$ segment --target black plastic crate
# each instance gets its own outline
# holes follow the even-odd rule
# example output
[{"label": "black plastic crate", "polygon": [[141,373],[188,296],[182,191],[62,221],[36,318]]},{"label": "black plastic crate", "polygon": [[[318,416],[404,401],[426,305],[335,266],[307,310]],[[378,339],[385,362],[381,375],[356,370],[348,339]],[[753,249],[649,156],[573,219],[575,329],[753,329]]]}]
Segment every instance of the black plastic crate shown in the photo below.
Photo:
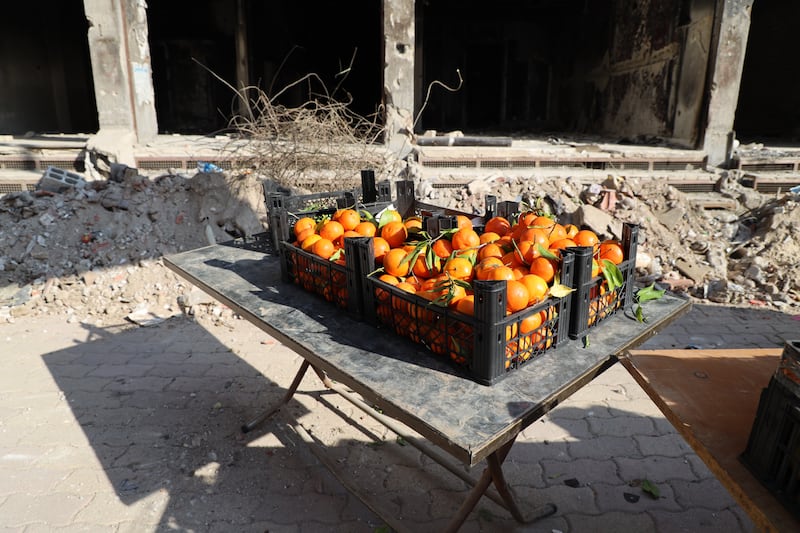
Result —
[{"label": "black plastic crate", "polygon": [[622,274],[623,285],[612,290],[608,290],[608,285],[603,275],[592,276],[592,261],[594,251],[592,247],[575,247],[567,249],[575,256],[575,273],[574,284],[575,290],[572,295],[572,307],[570,321],[569,336],[574,339],[585,338],[593,327],[595,327],[619,311],[630,308],[633,304],[635,272],[635,264],[638,242],[639,225],[624,223],[621,244],[625,260],[617,266]]},{"label": "black plastic crate", "polygon": [[295,222],[300,218],[308,216],[315,218],[333,214],[339,208],[353,208],[359,210],[368,210],[374,214],[391,203],[391,185],[387,179],[376,184],[374,170],[361,170],[361,176],[362,184],[360,188],[303,195],[289,195],[270,190],[266,181],[263,185],[272,242],[276,245],[291,238],[291,230]]},{"label": "black plastic crate", "polygon": [[[484,385],[492,385],[519,368],[568,340],[568,334],[571,299],[551,297],[538,304],[509,315],[506,314],[506,285],[504,281],[472,281],[475,298],[475,316],[466,315],[448,307],[438,305],[416,294],[409,293],[382,281],[375,274],[362,276],[363,290],[363,316],[366,321],[422,344],[435,355],[448,358],[472,379]],[[349,240],[361,250],[356,256],[359,262],[358,270],[367,274],[375,270],[370,238]],[[561,267],[560,278],[563,285],[572,286],[574,260],[572,254],[565,254]],[[542,323],[535,325],[538,319],[533,315],[539,315]]]},{"label": "black plastic crate", "polygon": [[[795,516],[800,517],[800,393],[796,382],[787,379],[780,367],[767,387],[762,391],[756,416],[749,438],[746,450],[741,456],[741,460],[775,497]],[[796,359],[800,349],[800,341],[788,341],[784,350],[784,358],[790,351]]]}]

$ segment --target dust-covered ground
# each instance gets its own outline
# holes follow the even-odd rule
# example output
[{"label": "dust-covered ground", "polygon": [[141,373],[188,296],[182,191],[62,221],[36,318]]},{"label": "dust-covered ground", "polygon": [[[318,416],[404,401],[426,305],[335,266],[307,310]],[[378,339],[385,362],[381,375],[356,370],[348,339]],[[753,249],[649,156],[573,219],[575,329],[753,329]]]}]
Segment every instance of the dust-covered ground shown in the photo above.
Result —
[{"label": "dust-covered ground", "polygon": [[[86,321],[99,326],[133,322],[142,324],[181,312],[205,312],[222,322],[233,319],[232,312],[209,299],[163,266],[161,256],[264,231],[267,219],[261,179],[254,174],[198,173],[194,175],[130,176],[118,181],[89,181],[85,187],[54,193],[44,191],[11,193],[0,196],[0,322],[31,315],[59,315],[70,321]],[[563,222],[586,226],[607,237],[619,237],[622,221],[640,224],[638,274],[642,283],[656,282],[700,300],[722,304],[767,307],[796,314],[800,308],[800,198],[791,193],[764,195],[739,185],[735,172],[720,172],[718,188],[723,197],[735,201],[736,209],[704,209],[673,187],[657,180],[616,176],[597,183],[569,178],[494,173],[457,188],[437,188],[411,166],[405,174],[414,177],[419,200],[478,214],[488,194],[552,211]],[[401,176],[380,176],[394,181]]]}]

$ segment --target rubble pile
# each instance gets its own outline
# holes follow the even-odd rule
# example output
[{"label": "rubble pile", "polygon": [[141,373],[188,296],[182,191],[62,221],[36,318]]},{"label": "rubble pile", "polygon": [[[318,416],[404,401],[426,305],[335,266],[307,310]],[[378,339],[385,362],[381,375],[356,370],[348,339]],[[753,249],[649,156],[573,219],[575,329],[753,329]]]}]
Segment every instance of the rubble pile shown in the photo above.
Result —
[{"label": "rubble pile", "polygon": [[56,193],[44,190],[5,194],[0,199],[0,321],[27,315],[62,314],[71,321],[89,320],[94,324],[117,324],[127,319],[142,323],[182,311],[177,298],[191,289],[161,263],[161,256],[263,231],[265,214],[262,186],[258,180],[229,178],[221,173],[198,173],[192,178],[173,174],[153,178],[135,175],[120,181],[100,180]]},{"label": "rubble pile", "polygon": [[[800,307],[800,221],[800,196],[790,191],[776,195],[765,195],[740,185],[736,171],[720,173],[717,189],[721,197],[733,200],[738,209],[707,209],[663,180],[611,176],[599,183],[587,183],[586,179],[496,174],[475,180],[462,187],[450,189],[422,179],[418,188],[422,201],[474,213],[482,212],[487,194],[495,195],[500,200],[523,201],[527,206],[543,209],[558,216],[561,221],[591,228],[603,238],[621,238],[622,222],[636,223],[640,226],[636,274],[642,283],[656,282],[665,287],[703,301],[731,305],[766,306],[793,313]],[[448,182],[448,176],[437,176],[437,183]],[[460,178],[453,176],[451,181],[458,182]]]},{"label": "rubble pile", "polygon": [[[145,325],[179,312],[206,312],[212,319],[225,323],[233,314],[165,268],[161,256],[264,231],[266,219],[262,182],[253,175],[231,176],[218,172],[200,172],[192,177],[172,174],[151,178],[132,173],[114,180],[98,180],[57,192],[42,190],[0,195],[0,322],[28,315],[51,314],[100,326],[132,322]],[[623,221],[640,224],[637,273],[643,283],[655,282],[697,299],[728,305],[767,306],[795,314],[800,307],[800,198],[792,192],[767,196],[741,186],[734,172],[720,173],[719,192],[738,206],[736,210],[704,208],[662,180],[610,176],[598,184],[571,177],[492,174],[455,188],[441,187],[423,178],[413,164],[407,170],[415,177],[417,194],[421,201],[481,214],[488,194],[556,214],[562,222],[589,227],[603,237],[619,238]]]}]

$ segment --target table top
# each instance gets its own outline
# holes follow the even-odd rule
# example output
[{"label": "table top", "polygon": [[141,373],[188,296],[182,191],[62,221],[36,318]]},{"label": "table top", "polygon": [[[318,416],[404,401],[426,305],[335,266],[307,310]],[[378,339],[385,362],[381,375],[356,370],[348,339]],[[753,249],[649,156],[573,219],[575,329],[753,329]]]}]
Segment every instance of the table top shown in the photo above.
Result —
[{"label": "table top", "polygon": [[644,305],[648,321],[645,325],[619,313],[591,331],[588,348],[578,341],[570,341],[529,362],[492,386],[481,385],[467,378],[448,361],[389,331],[381,331],[357,319],[319,297],[281,280],[279,260],[275,254],[252,249],[232,241],[165,257],[165,265],[209,293],[338,381],[346,385],[390,416],[401,421],[465,464],[475,465],[616,361],[615,355],[639,344],[689,309],[689,301],[669,295]]}]

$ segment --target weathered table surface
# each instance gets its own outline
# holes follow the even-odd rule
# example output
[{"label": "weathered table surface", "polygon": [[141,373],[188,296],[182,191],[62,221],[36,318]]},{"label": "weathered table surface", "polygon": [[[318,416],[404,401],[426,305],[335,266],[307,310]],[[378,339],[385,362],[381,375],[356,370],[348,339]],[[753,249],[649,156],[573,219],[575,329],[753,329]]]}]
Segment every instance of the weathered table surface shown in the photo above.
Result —
[{"label": "weathered table surface", "polygon": [[646,304],[647,323],[643,324],[619,313],[591,331],[588,348],[574,340],[533,360],[492,386],[480,385],[465,377],[452,365],[415,344],[388,331],[381,331],[357,320],[324,300],[282,280],[277,256],[227,242],[165,257],[167,266],[235,310],[245,318],[293,350],[335,380],[346,385],[389,415],[401,421],[470,467],[480,462],[557,404],[616,361],[615,355],[639,344],[690,308],[688,301],[668,295]]}]

